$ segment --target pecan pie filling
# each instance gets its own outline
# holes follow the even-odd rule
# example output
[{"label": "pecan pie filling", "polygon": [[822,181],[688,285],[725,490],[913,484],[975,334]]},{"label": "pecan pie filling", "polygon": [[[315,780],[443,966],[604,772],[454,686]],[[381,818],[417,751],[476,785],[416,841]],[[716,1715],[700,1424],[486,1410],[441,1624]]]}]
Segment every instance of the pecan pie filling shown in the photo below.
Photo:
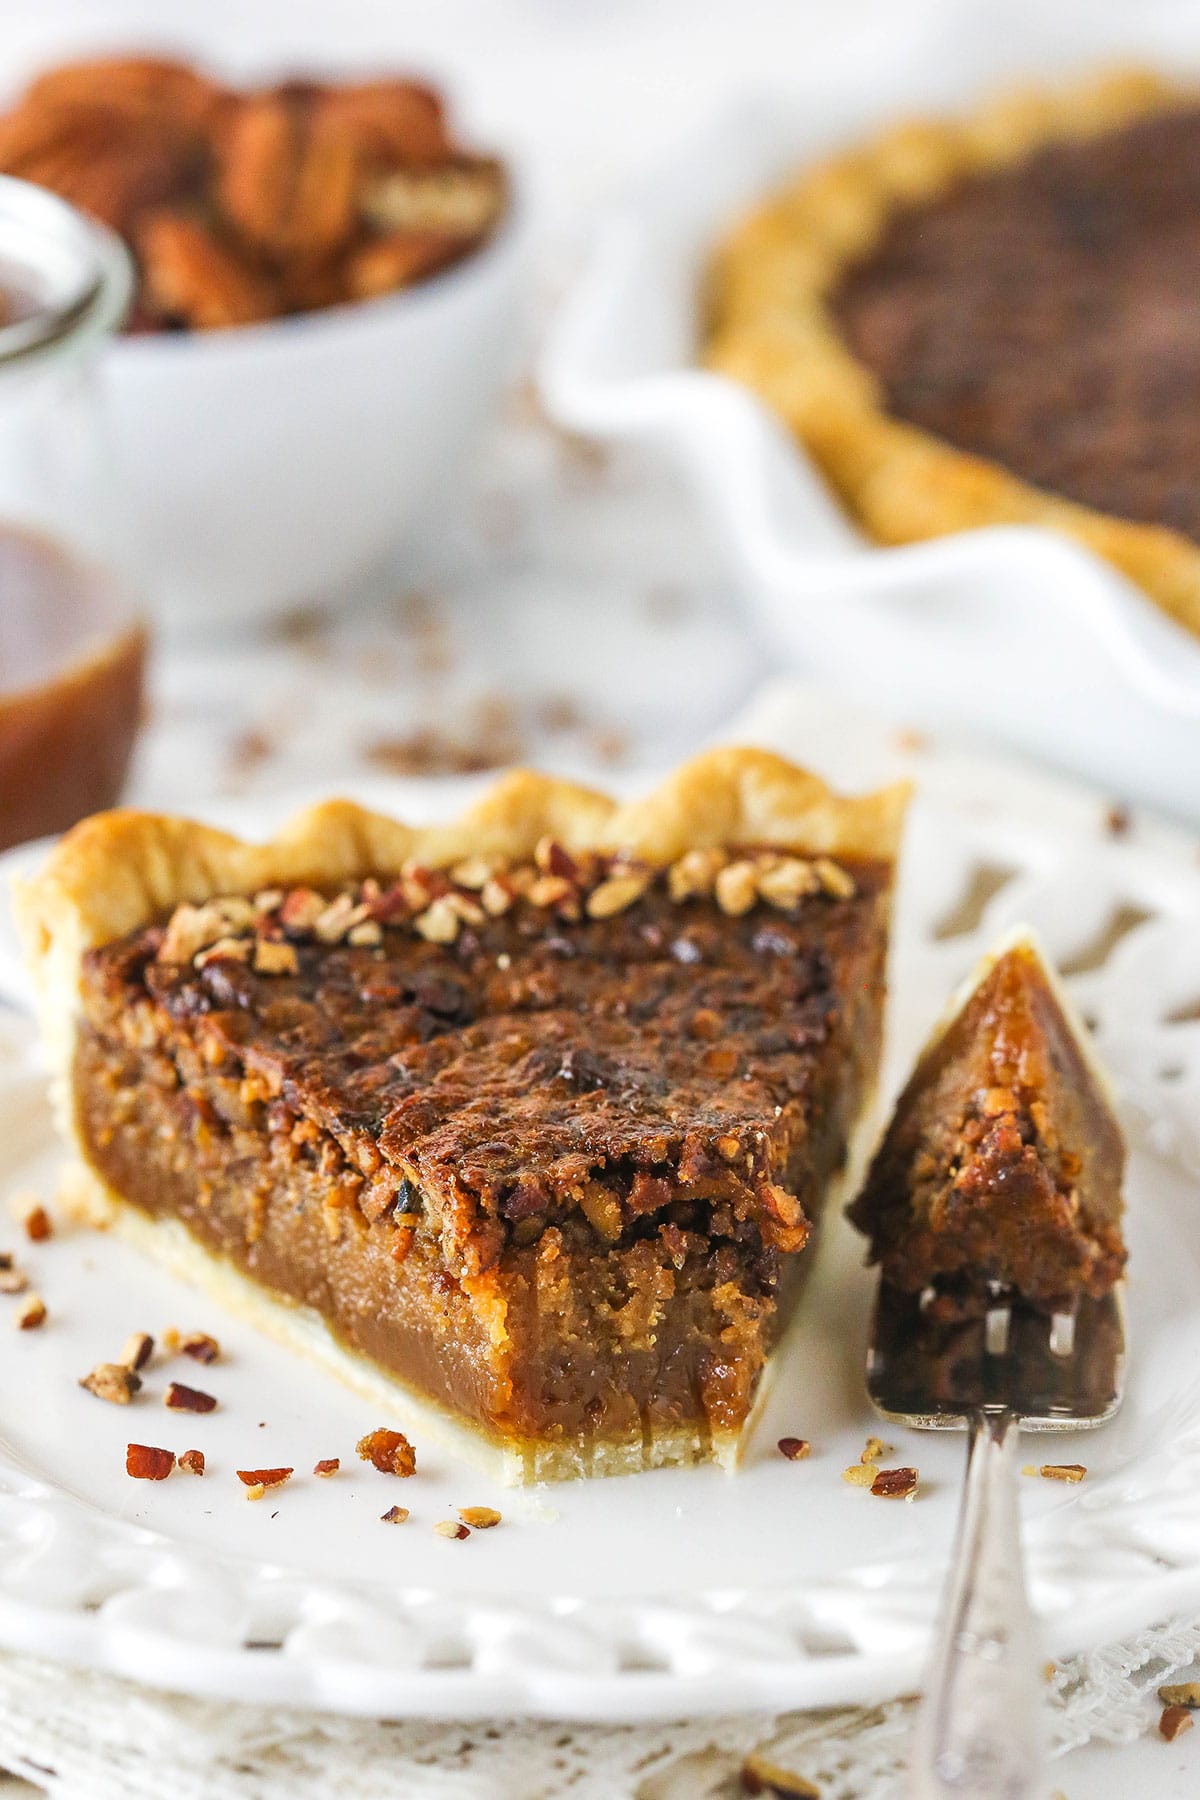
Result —
[{"label": "pecan pie filling", "polygon": [[880,378],[889,412],[972,454],[992,459],[1039,488],[1120,518],[1175,528],[1200,544],[1200,346],[1196,298],[1200,288],[1200,106],[1181,106],[1094,136],[1053,142],[1006,167],[962,180],[942,197],[897,211],[877,249],[842,281],[831,302],[843,334],[858,357]]},{"label": "pecan pie filling", "polygon": [[112,1190],[144,1213],[178,1220],[196,1240],[281,1297],[316,1310],[340,1342],[501,1443],[605,1445],[691,1430],[704,1445],[743,1426],[805,1258],[800,1255],[873,1076],[879,1046],[891,863],[864,858],[810,859],[768,851],[693,851],[663,869],[543,841],[535,864],[408,869],[397,882],[365,881],[335,892],[282,888],[190,906],[85,954],[73,1093],[84,1153]]},{"label": "pecan pie filling", "polygon": [[1069,1309],[1083,1293],[1099,1299],[1119,1279],[1126,1260],[1121,1228],[1124,1143],[1107,1095],[1035,947],[1024,939],[996,958],[958,1013],[925,1051],[907,1083],[850,1219],[871,1239],[870,1256],[892,1283],[912,1293],[933,1287],[943,1312],[979,1312],[1002,1289],[1045,1311]]}]

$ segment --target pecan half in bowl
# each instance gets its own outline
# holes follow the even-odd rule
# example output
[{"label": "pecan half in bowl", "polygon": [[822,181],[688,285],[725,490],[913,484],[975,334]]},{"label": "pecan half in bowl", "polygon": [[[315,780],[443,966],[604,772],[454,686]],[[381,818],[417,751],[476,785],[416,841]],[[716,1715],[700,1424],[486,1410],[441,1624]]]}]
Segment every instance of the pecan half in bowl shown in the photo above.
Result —
[{"label": "pecan half in bowl", "polygon": [[505,165],[465,147],[450,128],[442,96],[423,83],[389,75],[337,85],[307,78],[236,91],[192,66],[132,55],[60,67],[38,78],[0,123],[0,169],[46,186],[123,234],[135,255],[140,280],[124,337],[111,348],[108,394],[142,540],[152,601],[172,618],[214,624],[360,592],[418,530],[425,507],[452,482],[458,461],[490,408],[507,365],[519,291],[521,230]]}]

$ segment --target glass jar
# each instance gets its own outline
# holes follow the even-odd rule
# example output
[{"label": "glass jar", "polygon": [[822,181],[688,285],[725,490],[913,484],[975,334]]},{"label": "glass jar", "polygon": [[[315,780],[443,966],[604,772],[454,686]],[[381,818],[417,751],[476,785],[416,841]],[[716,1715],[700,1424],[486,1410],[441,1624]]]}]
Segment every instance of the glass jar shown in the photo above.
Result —
[{"label": "glass jar", "polygon": [[0,848],[63,828],[117,799],[126,773],[141,709],[146,643],[133,594],[119,495],[113,491],[113,459],[105,439],[98,361],[108,339],[121,323],[132,290],[129,257],[118,239],[42,189],[0,177]]}]

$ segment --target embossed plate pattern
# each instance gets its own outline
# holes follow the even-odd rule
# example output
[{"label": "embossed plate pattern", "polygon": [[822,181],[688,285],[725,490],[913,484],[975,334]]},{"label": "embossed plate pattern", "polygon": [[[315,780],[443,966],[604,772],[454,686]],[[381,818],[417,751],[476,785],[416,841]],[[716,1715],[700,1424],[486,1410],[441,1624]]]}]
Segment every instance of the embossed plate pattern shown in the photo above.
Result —
[{"label": "embossed plate pattern", "polygon": [[[817,1267],[743,1472],[734,1480],[706,1468],[513,1494],[419,1445],[419,1474],[402,1484],[355,1461],[354,1440],[378,1421],[357,1400],[107,1239],[65,1229],[49,1244],[22,1245],[0,1211],[0,1245],[18,1248],[50,1310],[43,1331],[17,1334],[0,1315],[0,1643],[201,1693],[381,1715],[550,1716],[619,1720],[881,1698],[910,1686],[918,1672],[957,1504],[961,1446],[948,1439],[897,1432],[895,1459],[921,1468],[922,1492],[912,1505],[884,1503],[840,1481],[872,1424],[859,1384],[869,1285],[856,1240],[840,1220],[823,1234]],[[890,1086],[955,980],[1004,924],[1028,919],[1060,960],[1119,1083],[1135,1148],[1130,1180],[1132,1376],[1127,1406],[1113,1427],[1058,1448],[1090,1469],[1079,1489],[1028,1480],[1023,1488],[1032,1587],[1049,1653],[1064,1653],[1200,1603],[1200,872],[1191,841],[1159,830],[1110,835],[1099,804],[999,770],[956,780],[931,756],[908,847],[897,931]],[[28,1023],[0,1011],[0,1195],[51,1190],[57,1162]],[[128,1410],[106,1406],[78,1388],[78,1377],[140,1327],[159,1334],[167,1324],[216,1332],[225,1354],[214,1366],[152,1363],[144,1392]],[[123,1473],[126,1440],[206,1450],[208,1474],[141,1485]],[[503,1525],[459,1543],[435,1536],[433,1523],[472,1503],[498,1506]],[[204,1418],[165,1411],[160,1398],[169,1374],[216,1393],[221,1407]],[[295,1480],[257,1505],[245,1503],[235,1468],[294,1464]],[[786,1432],[812,1439],[811,1459],[788,1464],[773,1447]],[[341,1456],[333,1481],[312,1478],[314,1460]],[[401,1528],[379,1522],[397,1500],[412,1512]]]}]

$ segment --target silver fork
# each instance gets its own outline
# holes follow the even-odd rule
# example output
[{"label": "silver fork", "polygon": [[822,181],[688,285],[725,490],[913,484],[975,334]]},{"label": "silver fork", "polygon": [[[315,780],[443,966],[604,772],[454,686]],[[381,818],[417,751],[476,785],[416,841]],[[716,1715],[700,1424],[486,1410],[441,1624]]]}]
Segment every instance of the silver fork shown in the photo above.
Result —
[{"label": "silver fork", "polygon": [[921,1429],[965,1429],[969,1435],[966,1479],[952,1562],[910,1752],[910,1793],[919,1800],[1043,1800],[1043,1688],[1022,1565],[1017,1497],[1017,1449],[1020,1430],[1047,1432],[1098,1427],[1113,1416],[1122,1400],[1125,1351],[1122,1303],[1116,1291],[1098,1302],[1084,1298],[1074,1313],[1042,1315],[1013,1304],[999,1291],[985,1317],[953,1323],[937,1318],[930,1295],[906,1295],[881,1279],[867,1360],[867,1388],[872,1403],[886,1420]]}]

